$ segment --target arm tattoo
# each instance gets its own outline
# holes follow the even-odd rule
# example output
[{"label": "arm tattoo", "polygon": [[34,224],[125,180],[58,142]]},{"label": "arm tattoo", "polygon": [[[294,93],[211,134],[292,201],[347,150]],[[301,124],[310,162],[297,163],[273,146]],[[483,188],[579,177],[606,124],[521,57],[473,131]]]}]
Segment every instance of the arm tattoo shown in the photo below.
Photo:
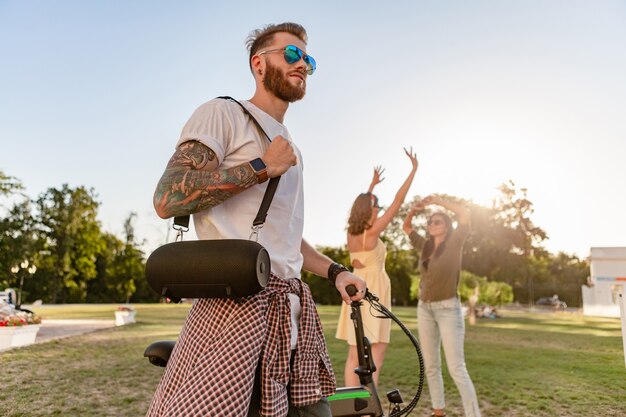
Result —
[{"label": "arm tattoo", "polygon": [[190,141],[182,144],[176,151],[168,163],[168,167],[183,166],[199,170],[204,168],[207,164],[207,163],[216,159],[216,155],[213,150],[195,141]]},{"label": "arm tattoo", "polygon": [[208,164],[216,159],[216,154],[209,148],[199,142],[191,141],[185,143],[178,148],[170,160],[166,169],[157,186],[154,197],[155,208],[160,216],[166,218],[194,213],[216,206],[233,196],[252,186],[257,184],[257,178],[253,170],[248,164],[244,164],[230,168],[210,170],[206,168]]}]

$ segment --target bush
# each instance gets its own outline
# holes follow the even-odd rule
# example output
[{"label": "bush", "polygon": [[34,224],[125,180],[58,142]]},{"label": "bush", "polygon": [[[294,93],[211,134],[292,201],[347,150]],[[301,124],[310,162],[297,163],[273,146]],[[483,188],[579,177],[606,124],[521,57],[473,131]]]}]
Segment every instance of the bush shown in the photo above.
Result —
[{"label": "bush", "polygon": [[478,300],[478,304],[483,304],[497,306],[512,303],[514,298],[512,286],[503,282],[489,282],[486,277],[481,277],[466,271],[462,271],[459,287],[459,295],[462,302],[467,302],[470,296],[474,294],[475,288],[479,287]]}]

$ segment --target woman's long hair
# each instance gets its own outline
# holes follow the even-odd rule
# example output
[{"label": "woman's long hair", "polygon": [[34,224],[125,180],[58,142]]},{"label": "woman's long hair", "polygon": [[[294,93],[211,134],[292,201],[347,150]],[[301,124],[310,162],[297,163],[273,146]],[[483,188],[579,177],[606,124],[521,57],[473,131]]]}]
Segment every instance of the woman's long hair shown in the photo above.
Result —
[{"label": "woman's long hair", "polygon": [[[452,224],[452,219],[446,213],[440,212],[435,212],[429,217],[428,221],[432,220],[434,216],[440,216],[443,220],[447,228],[447,232],[442,243],[438,247],[434,254],[434,258],[438,258],[445,249],[446,242],[452,235],[454,231]],[[434,240],[429,236],[424,245],[423,254],[423,259],[429,259],[433,252],[434,246]]]},{"label": "woman's long hair", "polygon": [[359,194],[353,204],[348,221],[348,233],[352,235],[359,235],[371,227],[370,221],[372,214],[372,208],[378,205],[378,198],[370,192]]}]

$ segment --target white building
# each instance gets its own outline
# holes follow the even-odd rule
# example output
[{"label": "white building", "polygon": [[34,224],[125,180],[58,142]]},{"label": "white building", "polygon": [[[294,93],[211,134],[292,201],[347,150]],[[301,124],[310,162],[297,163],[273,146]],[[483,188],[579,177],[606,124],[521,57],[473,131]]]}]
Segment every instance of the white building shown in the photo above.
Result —
[{"label": "white building", "polygon": [[626,296],[626,247],[597,247],[591,249],[591,273],[589,286],[582,286],[583,314],[587,316],[613,317],[620,318],[620,294]]}]

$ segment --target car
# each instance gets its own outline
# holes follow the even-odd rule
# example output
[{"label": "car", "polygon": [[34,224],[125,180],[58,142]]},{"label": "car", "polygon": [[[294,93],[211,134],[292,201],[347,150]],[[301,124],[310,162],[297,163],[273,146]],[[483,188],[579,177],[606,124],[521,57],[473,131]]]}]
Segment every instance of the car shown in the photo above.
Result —
[{"label": "car", "polygon": [[567,308],[567,304],[563,301],[559,299],[557,295],[555,295],[551,297],[543,297],[538,299],[535,303],[536,305],[540,305],[552,307],[556,309],[565,309]]}]

